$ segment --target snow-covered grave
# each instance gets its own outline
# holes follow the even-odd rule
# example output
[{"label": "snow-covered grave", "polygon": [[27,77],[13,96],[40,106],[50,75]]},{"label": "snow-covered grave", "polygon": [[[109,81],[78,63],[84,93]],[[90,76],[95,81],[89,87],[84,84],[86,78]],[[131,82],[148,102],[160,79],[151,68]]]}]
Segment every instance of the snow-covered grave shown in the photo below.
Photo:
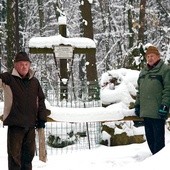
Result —
[{"label": "snow-covered grave", "polygon": [[[129,107],[130,103],[135,101],[132,96],[136,95],[137,80],[139,73],[139,71],[127,69],[121,68],[123,69],[112,70],[107,72],[102,75],[100,85],[101,85],[101,89],[100,93],[101,101],[102,104],[108,105],[107,107],[103,107],[81,108],[75,108],[57,107],[51,106],[46,100],[46,104],[47,108],[51,111],[51,113],[48,117],[55,121],[68,122],[101,122],[108,121],[121,120],[125,118],[126,117],[135,116],[134,111],[134,109],[130,109]],[[116,84],[110,81],[113,79],[116,79]]]},{"label": "snow-covered grave", "polygon": [[[55,121],[76,122],[89,122],[104,121],[121,120],[125,118],[125,117],[134,116],[134,109],[130,109],[129,106],[132,101],[133,104],[134,100],[132,96],[136,95],[137,80],[139,73],[139,71],[129,69],[121,68],[122,69],[112,70],[108,71],[102,75],[100,83],[101,88],[100,95],[101,103],[108,106],[103,108],[102,105],[100,107],[84,108],[75,108],[59,107],[51,106],[47,100],[46,102],[47,108],[52,112],[48,117]],[[32,37],[29,42],[29,46],[30,50],[41,49],[49,49],[53,51],[55,46],[65,45],[69,45],[76,49],[81,48],[88,49],[95,49],[96,47],[94,41],[88,38],[66,38],[59,35],[48,37]],[[110,82],[114,79],[116,79],[116,85],[114,82]]]}]

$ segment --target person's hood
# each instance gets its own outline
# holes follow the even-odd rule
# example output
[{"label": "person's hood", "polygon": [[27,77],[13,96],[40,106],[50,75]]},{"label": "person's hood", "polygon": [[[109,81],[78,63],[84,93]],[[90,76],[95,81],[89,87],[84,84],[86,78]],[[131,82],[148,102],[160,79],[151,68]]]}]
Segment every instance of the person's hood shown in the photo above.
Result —
[{"label": "person's hood", "polygon": [[[13,68],[12,73],[12,75],[22,78],[18,72],[15,68]],[[35,71],[31,69],[30,68],[28,73],[29,75],[29,79],[30,79],[35,75]]]}]

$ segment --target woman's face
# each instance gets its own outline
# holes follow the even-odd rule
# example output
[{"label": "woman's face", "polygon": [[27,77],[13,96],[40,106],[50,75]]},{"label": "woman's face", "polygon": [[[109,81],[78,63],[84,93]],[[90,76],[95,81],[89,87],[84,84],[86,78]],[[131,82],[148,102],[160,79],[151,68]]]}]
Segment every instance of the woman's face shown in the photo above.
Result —
[{"label": "woman's face", "polygon": [[14,62],[14,67],[22,77],[25,77],[29,71],[31,63],[28,61],[19,61],[15,63]]}]

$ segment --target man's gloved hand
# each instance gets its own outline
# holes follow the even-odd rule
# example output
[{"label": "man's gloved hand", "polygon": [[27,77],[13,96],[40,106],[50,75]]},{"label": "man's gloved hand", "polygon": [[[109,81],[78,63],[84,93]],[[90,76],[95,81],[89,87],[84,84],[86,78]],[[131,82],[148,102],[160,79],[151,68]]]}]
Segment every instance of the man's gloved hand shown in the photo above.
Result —
[{"label": "man's gloved hand", "polygon": [[38,120],[36,123],[35,127],[38,128],[45,128],[45,121],[41,120]]},{"label": "man's gloved hand", "polygon": [[161,119],[167,119],[167,118],[169,111],[169,107],[165,105],[162,105],[161,103],[161,105],[158,112]]},{"label": "man's gloved hand", "polygon": [[140,114],[140,105],[135,105],[135,111],[134,111],[136,116],[138,116],[139,118]]}]

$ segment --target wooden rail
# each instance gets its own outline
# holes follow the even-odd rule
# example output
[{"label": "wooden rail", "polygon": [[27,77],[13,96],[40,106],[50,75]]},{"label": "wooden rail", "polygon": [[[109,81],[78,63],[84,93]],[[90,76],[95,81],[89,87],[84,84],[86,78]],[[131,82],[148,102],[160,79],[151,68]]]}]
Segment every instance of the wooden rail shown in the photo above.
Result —
[{"label": "wooden rail", "polygon": [[[109,120],[103,122],[119,121],[143,121],[143,118],[142,118],[135,116],[129,116],[125,117],[123,119],[117,120]],[[58,122],[58,121],[53,119],[49,117],[47,117],[47,122]],[[97,122],[97,121],[96,120],[96,122]]]},{"label": "wooden rail", "polygon": [[[142,118],[135,116],[129,116],[125,117],[123,119],[117,120],[109,120],[103,122],[117,121],[143,121],[143,118]],[[53,119],[48,116],[47,118],[47,122],[60,122],[58,121]],[[2,116],[1,114],[0,119],[2,122]],[[169,117],[170,119],[170,114]],[[97,122],[97,121],[96,120],[96,122]]]}]

